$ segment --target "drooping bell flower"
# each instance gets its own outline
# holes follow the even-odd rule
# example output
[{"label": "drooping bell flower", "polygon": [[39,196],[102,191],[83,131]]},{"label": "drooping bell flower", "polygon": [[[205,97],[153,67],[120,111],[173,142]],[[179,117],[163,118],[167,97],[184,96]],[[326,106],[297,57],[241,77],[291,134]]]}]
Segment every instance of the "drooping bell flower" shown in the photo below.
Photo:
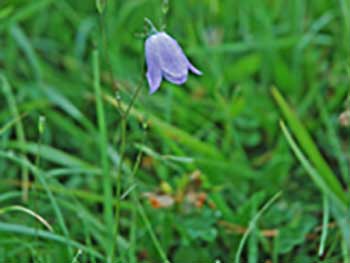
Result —
[{"label": "drooping bell flower", "polygon": [[158,90],[161,84],[163,77],[170,82],[180,86],[187,81],[189,71],[197,75],[203,74],[197,68],[192,65],[175,39],[174,39],[165,32],[155,32],[148,37],[145,43],[145,47],[147,70],[146,74],[150,89],[151,94]]}]

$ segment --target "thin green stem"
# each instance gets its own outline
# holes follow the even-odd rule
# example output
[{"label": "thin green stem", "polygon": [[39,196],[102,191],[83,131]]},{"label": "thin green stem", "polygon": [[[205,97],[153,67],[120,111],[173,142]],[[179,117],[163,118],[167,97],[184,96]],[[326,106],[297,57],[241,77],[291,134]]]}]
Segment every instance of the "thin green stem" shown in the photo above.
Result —
[{"label": "thin green stem", "polygon": [[122,185],[121,187],[122,179],[122,169],[125,156],[126,145],[127,139],[126,135],[127,123],[127,119],[130,111],[135,102],[138,95],[143,85],[139,85],[134,93],[131,101],[127,107],[121,119],[120,128],[120,132],[121,136],[120,141],[120,155],[118,167],[117,172],[117,181],[115,203],[116,203],[115,216],[115,229],[114,236],[118,237],[119,233],[120,210],[121,202],[121,195]]},{"label": "thin green stem", "polygon": [[124,114],[123,118],[126,120],[136,100],[136,99],[140,92],[142,87],[143,87],[143,80],[140,85],[139,84],[135,92],[134,93],[130,103],[129,104],[126,109]]},{"label": "thin green stem", "polygon": [[[115,214],[115,236],[118,237],[119,233],[120,210],[121,203],[122,179],[122,169],[125,156],[126,145],[127,139],[126,134],[127,124],[127,120],[130,112],[135,102],[137,97],[140,92],[142,87],[143,87],[143,77],[140,84],[134,93],[130,102],[127,106],[121,117],[120,130],[121,137],[120,138],[120,155],[117,173],[117,185],[115,201],[116,205]],[[117,107],[122,108],[120,103],[118,99],[117,102]],[[143,62],[142,64],[142,69],[143,67]]]},{"label": "thin green stem", "polygon": [[146,23],[150,28],[150,32],[148,34],[150,35],[158,33],[158,31],[151,20],[148,18],[144,18],[144,20]]},{"label": "thin green stem", "polygon": [[120,155],[117,173],[116,197],[115,221],[115,232],[114,236],[118,237],[119,233],[120,212],[121,200],[121,191],[122,187],[121,184],[122,168],[125,154],[126,140],[126,120],[122,117],[120,129],[121,129],[121,140],[120,151]]},{"label": "thin green stem", "polygon": [[[136,187],[131,193],[131,197],[134,205],[132,207],[132,224],[129,237],[130,241],[129,259],[130,263],[136,263],[136,231],[137,213],[136,209],[138,201],[137,199],[138,197],[137,185]],[[142,150],[139,150],[132,172],[130,179],[131,186],[135,181],[135,178],[141,162],[143,153]],[[144,143],[146,135],[144,136],[143,141]],[[145,132],[146,125],[144,125],[144,130]]]},{"label": "thin green stem", "polygon": [[[120,124],[120,139],[119,158],[119,162],[117,170],[116,192],[115,201],[116,206],[115,211],[113,229],[112,233],[114,237],[118,237],[120,229],[119,230],[120,215],[121,203],[122,181],[122,169],[125,156],[126,145],[127,137],[126,139],[127,119],[130,111],[143,85],[139,85],[132,97],[131,101],[124,111],[119,100],[117,98],[117,108],[119,112],[121,117]],[[106,27],[103,15],[104,14],[100,13],[100,27],[101,33],[102,43],[104,47],[104,56],[109,68],[109,72],[112,85],[116,84],[113,73],[112,69],[112,65],[108,55],[108,43],[106,33]],[[113,245],[111,248],[111,254],[114,255],[117,248]],[[111,185],[111,181],[107,184]],[[153,25],[151,26],[155,29]],[[105,186],[106,191],[107,186]],[[143,69],[143,63],[142,66]]]}]

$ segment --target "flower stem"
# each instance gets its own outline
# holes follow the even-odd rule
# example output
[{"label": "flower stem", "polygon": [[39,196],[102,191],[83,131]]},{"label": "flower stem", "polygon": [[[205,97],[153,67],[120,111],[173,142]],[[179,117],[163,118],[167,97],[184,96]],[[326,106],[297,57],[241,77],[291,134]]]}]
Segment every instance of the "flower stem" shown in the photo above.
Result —
[{"label": "flower stem", "polygon": [[150,28],[149,36],[150,35],[157,33],[158,33],[158,31],[151,20],[145,17],[144,20],[146,23]]}]

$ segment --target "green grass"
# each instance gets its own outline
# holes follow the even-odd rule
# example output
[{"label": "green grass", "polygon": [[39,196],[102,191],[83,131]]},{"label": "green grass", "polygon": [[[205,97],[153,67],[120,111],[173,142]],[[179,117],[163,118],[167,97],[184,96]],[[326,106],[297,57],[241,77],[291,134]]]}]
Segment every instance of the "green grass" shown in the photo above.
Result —
[{"label": "green grass", "polygon": [[[275,263],[306,262],[350,262],[349,194],[350,174],[349,127],[340,123],[339,116],[350,108],[350,4],[345,0],[234,1],[230,0],[165,1],[161,0],[105,1],[1,0],[0,8],[0,262],[241,262],[258,263],[268,261]],[[144,40],[145,18],[151,19],[158,29],[166,25],[166,31],[179,42],[192,62],[203,72],[203,76],[190,75],[186,84],[179,87],[164,81],[159,91],[149,96],[145,75]],[[176,202],[169,207],[157,207],[168,203],[169,199]]]}]

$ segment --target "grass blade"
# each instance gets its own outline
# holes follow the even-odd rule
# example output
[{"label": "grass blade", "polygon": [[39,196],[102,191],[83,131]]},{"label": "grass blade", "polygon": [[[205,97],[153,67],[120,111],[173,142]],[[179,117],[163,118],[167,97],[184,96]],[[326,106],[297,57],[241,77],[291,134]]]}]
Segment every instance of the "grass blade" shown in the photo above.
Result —
[{"label": "grass blade", "polygon": [[20,211],[25,213],[33,217],[43,224],[50,232],[53,232],[53,229],[49,223],[42,217],[40,215],[29,209],[21,206],[15,205],[13,206],[5,207],[0,209],[0,215],[8,212],[15,211]]},{"label": "grass blade", "polygon": [[335,175],[321,155],[311,137],[307,131],[304,126],[276,88],[272,88],[272,94],[274,98],[281,110],[299,144],[308,157],[320,176],[318,179],[321,179],[327,186],[342,203],[347,206],[349,203],[348,199],[340,184]]},{"label": "grass blade", "polygon": [[322,257],[325,251],[325,245],[328,233],[328,225],[330,216],[330,212],[329,201],[328,199],[324,194],[323,199],[323,216],[322,227],[322,231],[320,243],[318,253],[319,257]]},{"label": "grass blade", "polygon": [[76,248],[80,249],[85,252],[91,254],[97,258],[102,259],[103,259],[103,256],[98,252],[75,241],[68,239],[65,237],[46,231],[36,229],[21,225],[0,222],[0,232],[7,233],[13,233],[30,236],[37,237],[61,243],[66,245],[67,246]]},{"label": "grass blade", "polygon": [[[50,201],[60,227],[61,228],[64,235],[67,240],[69,239],[69,235],[67,227],[65,223],[63,215],[54,195],[53,194],[48,184],[44,175],[40,170],[27,160],[27,159],[15,156],[13,153],[6,154],[2,154],[2,152],[0,152],[0,156],[21,164],[29,169],[36,177],[45,190],[48,197]],[[68,252],[71,253],[70,249],[68,249]]]},{"label": "grass blade", "polygon": [[[113,233],[114,226],[113,221],[113,187],[111,178],[110,174],[110,170],[108,156],[108,140],[104,109],[100,81],[99,56],[98,50],[94,50],[93,55],[93,59],[92,64],[93,68],[94,88],[96,99],[96,104],[97,118],[99,129],[99,143],[101,159],[101,164],[103,172],[103,179],[104,201],[104,217],[107,227],[110,231],[108,233]],[[113,246],[114,248],[113,236],[111,235],[111,241],[107,250],[108,257],[108,261],[113,261]]]},{"label": "grass blade", "polygon": [[321,190],[321,191],[334,200],[341,206],[344,207],[344,204],[341,199],[340,200],[337,194],[332,191],[330,185],[325,182],[322,177],[319,173],[312,165],[307,159],[301,150],[296,143],[288,129],[284,123],[285,122],[280,122],[280,125],[283,133],[289,145],[293,151],[299,161],[315,183]]},{"label": "grass blade", "polygon": [[154,232],[150,222],[142,205],[139,201],[138,199],[137,202],[137,207],[142,219],[144,222],[148,231],[152,241],[156,248],[156,249],[160,256],[162,260],[162,262],[167,263],[171,262],[167,259],[167,258],[166,254],[162,248],[159,241]]},{"label": "grass blade", "polygon": [[243,249],[247,239],[252,230],[254,229],[257,223],[257,222],[264,212],[281,196],[281,194],[283,193],[279,192],[272,197],[270,199],[256,214],[252,219],[249,224],[248,228],[244,234],[239,244],[239,246],[236,253],[235,260],[236,263],[240,263],[241,262],[240,260]]},{"label": "grass blade", "polygon": [[[15,98],[13,94],[11,86],[3,75],[0,75],[1,86],[2,86],[8,104],[10,109],[11,113],[16,121],[15,127],[16,133],[16,135],[18,139],[21,144],[25,144],[26,140],[23,125],[21,120],[21,116],[19,112]],[[29,176],[28,169],[24,166],[23,165],[21,169],[22,187],[22,198],[25,203],[28,199],[28,192]],[[22,154],[22,157],[25,158],[25,154]]]}]

